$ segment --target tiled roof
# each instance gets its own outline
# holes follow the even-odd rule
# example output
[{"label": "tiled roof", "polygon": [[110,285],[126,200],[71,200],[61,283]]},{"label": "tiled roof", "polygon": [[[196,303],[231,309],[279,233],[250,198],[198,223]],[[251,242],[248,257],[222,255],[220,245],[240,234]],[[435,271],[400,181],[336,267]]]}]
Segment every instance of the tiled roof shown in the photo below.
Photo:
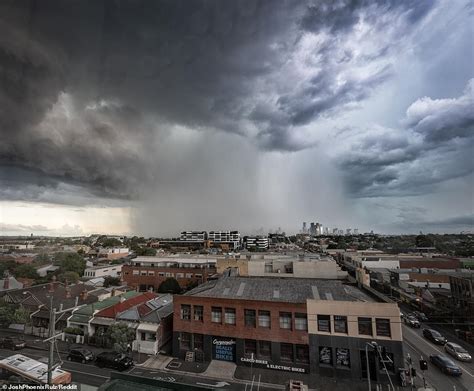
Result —
[{"label": "tiled roof", "polygon": [[156,298],[157,294],[150,292],[146,292],[132,298],[116,304],[97,313],[95,316],[102,317],[115,318],[117,314],[118,314],[146,301]]}]

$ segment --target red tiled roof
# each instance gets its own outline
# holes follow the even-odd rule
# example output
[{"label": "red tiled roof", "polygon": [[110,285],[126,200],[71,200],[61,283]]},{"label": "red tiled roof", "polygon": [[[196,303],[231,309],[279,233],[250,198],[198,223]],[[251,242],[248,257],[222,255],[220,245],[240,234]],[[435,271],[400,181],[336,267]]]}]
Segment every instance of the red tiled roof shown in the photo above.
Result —
[{"label": "red tiled roof", "polygon": [[117,314],[129,309],[142,303],[155,298],[159,295],[152,292],[146,292],[142,294],[129,299],[115,305],[107,308],[97,313],[95,316],[98,317],[115,318]]}]

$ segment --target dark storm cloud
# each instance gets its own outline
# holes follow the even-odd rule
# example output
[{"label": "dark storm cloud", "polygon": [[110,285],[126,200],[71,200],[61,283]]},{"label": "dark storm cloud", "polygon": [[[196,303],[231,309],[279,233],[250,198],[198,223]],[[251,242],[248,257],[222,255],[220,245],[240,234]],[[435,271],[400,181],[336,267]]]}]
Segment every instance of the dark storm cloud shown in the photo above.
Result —
[{"label": "dark storm cloud", "polygon": [[354,195],[360,197],[399,196],[423,194],[434,189],[437,184],[447,180],[466,176],[474,172],[474,160],[472,156],[474,145],[474,89],[474,80],[470,80],[461,96],[453,99],[433,99],[425,97],[414,102],[407,110],[406,118],[404,122],[408,128],[402,129],[374,129],[362,134],[356,129],[350,141],[351,149],[339,164],[345,172],[349,191]]},{"label": "dark storm cloud", "polygon": [[[333,116],[341,109],[365,99],[392,74],[391,65],[384,61],[366,70],[365,65],[386,59],[391,51],[389,42],[357,54],[341,44],[349,40],[354,24],[364,18],[371,33],[378,36],[384,27],[377,16],[402,21],[396,34],[400,40],[430,9],[432,2],[415,5],[405,2],[357,2],[351,3],[319,2],[315,5],[289,1],[251,1],[234,2],[144,1],[2,1],[0,5],[0,62],[1,66],[0,95],[0,165],[30,171],[16,182],[14,178],[9,181],[9,194],[20,191],[26,179],[38,174],[45,181],[39,188],[56,186],[61,182],[84,187],[93,194],[112,198],[137,198],[138,187],[155,180],[156,167],[153,146],[175,126],[234,133],[255,141],[259,148],[267,150],[296,151],[313,146],[314,142],[296,136],[296,129],[322,117]],[[308,35],[320,41],[308,44]],[[323,35],[327,30],[335,36]]]}]

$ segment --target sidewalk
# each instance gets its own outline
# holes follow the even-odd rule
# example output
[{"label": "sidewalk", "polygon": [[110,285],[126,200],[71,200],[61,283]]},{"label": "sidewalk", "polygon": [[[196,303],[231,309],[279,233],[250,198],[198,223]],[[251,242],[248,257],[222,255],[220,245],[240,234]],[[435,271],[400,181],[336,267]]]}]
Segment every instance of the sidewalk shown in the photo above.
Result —
[{"label": "sidewalk", "polygon": [[[46,352],[49,348],[49,344],[45,342],[39,337],[8,329],[0,329],[0,333],[1,337],[12,336],[18,337],[26,341],[27,348],[38,350],[41,350]],[[59,353],[67,355],[71,348],[82,348],[86,349],[90,351],[95,355],[103,352],[110,351],[114,351],[111,349],[106,349],[98,347],[88,345],[84,344],[77,344],[59,340],[57,342],[57,346]],[[135,363],[139,364],[145,362],[150,356],[144,353],[132,352],[132,357]]]}]

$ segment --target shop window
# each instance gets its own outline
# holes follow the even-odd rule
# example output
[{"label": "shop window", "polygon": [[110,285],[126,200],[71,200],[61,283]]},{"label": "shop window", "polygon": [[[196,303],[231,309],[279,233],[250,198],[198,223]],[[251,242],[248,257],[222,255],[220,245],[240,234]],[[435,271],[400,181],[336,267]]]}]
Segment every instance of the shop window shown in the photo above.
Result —
[{"label": "shop window", "polygon": [[244,312],[245,322],[245,326],[255,328],[256,326],[256,311],[252,309],[245,309]]},{"label": "shop window", "polygon": [[318,331],[326,332],[330,332],[331,331],[330,322],[330,315],[317,315],[318,329]]},{"label": "shop window", "polygon": [[371,318],[363,317],[359,317],[358,320],[358,330],[360,335],[367,335],[371,336],[373,335],[372,324],[372,320]]},{"label": "shop window", "polygon": [[201,334],[194,334],[193,339],[194,337],[194,342],[193,340],[194,345],[193,346],[195,350],[203,351],[204,343],[204,336]]},{"label": "shop window", "polygon": [[309,363],[309,347],[306,345],[297,345],[295,346],[296,354],[296,362],[307,364]]},{"label": "shop window", "polygon": [[293,351],[293,346],[292,344],[282,343],[280,345],[280,356],[282,361],[294,362]]},{"label": "shop window", "polygon": [[182,304],[181,307],[181,319],[184,320],[191,320],[191,306],[189,305]]},{"label": "shop window", "polygon": [[197,305],[195,305],[194,308],[194,320],[197,321],[203,321],[203,306]]},{"label": "shop window", "polygon": [[336,348],[336,365],[341,367],[350,368],[350,350],[346,348]]},{"label": "shop window", "polygon": [[347,325],[347,317],[345,316],[334,315],[334,332],[339,333],[343,333],[347,334],[348,330]]},{"label": "shop window", "polygon": [[390,321],[391,320],[387,319],[376,318],[376,332],[377,336],[391,337]]},{"label": "shop window", "polygon": [[190,333],[186,333],[182,332],[180,336],[180,349],[183,350],[190,350],[191,348],[191,335]]},{"label": "shop window", "polygon": [[270,328],[271,326],[271,322],[270,311],[265,311],[261,310],[263,311],[259,311],[259,327],[266,328]]},{"label": "shop window", "polygon": [[290,329],[291,331],[292,325],[292,314],[290,313],[284,312],[280,312],[279,318],[280,328],[283,329]]},{"label": "shop window", "polygon": [[269,341],[260,341],[258,342],[259,348],[258,358],[263,359],[270,360],[271,358],[271,342]]},{"label": "shop window", "polygon": [[257,344],[255,340],[250,340],[246,339],[244,343],[244,353],[246,357],[251,358],[252,356],[255,357],[257,352]]},{"label": "shop window", "polygon": [[220,307],[212,307],[211,312],[211,321],[214,323],[222,323],[222,308]]},{"label": "shop window", "polygon": [[330,347],[320,346],[319,349],[319,363],[325,365],[331,365],[332,367],[332,348]]},{"label": "shop window", "polygon": [[139,289],[139,291],[144,292],[148,291],[147,290],[147,288],[146,284],[140,284]]},{"label": "shop window", "polygon": [[307,316],[307,314],[301,313],[295,313],[295,328],[296,330],[300,330],[307,331],[308,327]]},{"label": "shop window", "polygon": [[225,324],[235,325],[236,323],[236,312],[235,308],[225,308]]}]

